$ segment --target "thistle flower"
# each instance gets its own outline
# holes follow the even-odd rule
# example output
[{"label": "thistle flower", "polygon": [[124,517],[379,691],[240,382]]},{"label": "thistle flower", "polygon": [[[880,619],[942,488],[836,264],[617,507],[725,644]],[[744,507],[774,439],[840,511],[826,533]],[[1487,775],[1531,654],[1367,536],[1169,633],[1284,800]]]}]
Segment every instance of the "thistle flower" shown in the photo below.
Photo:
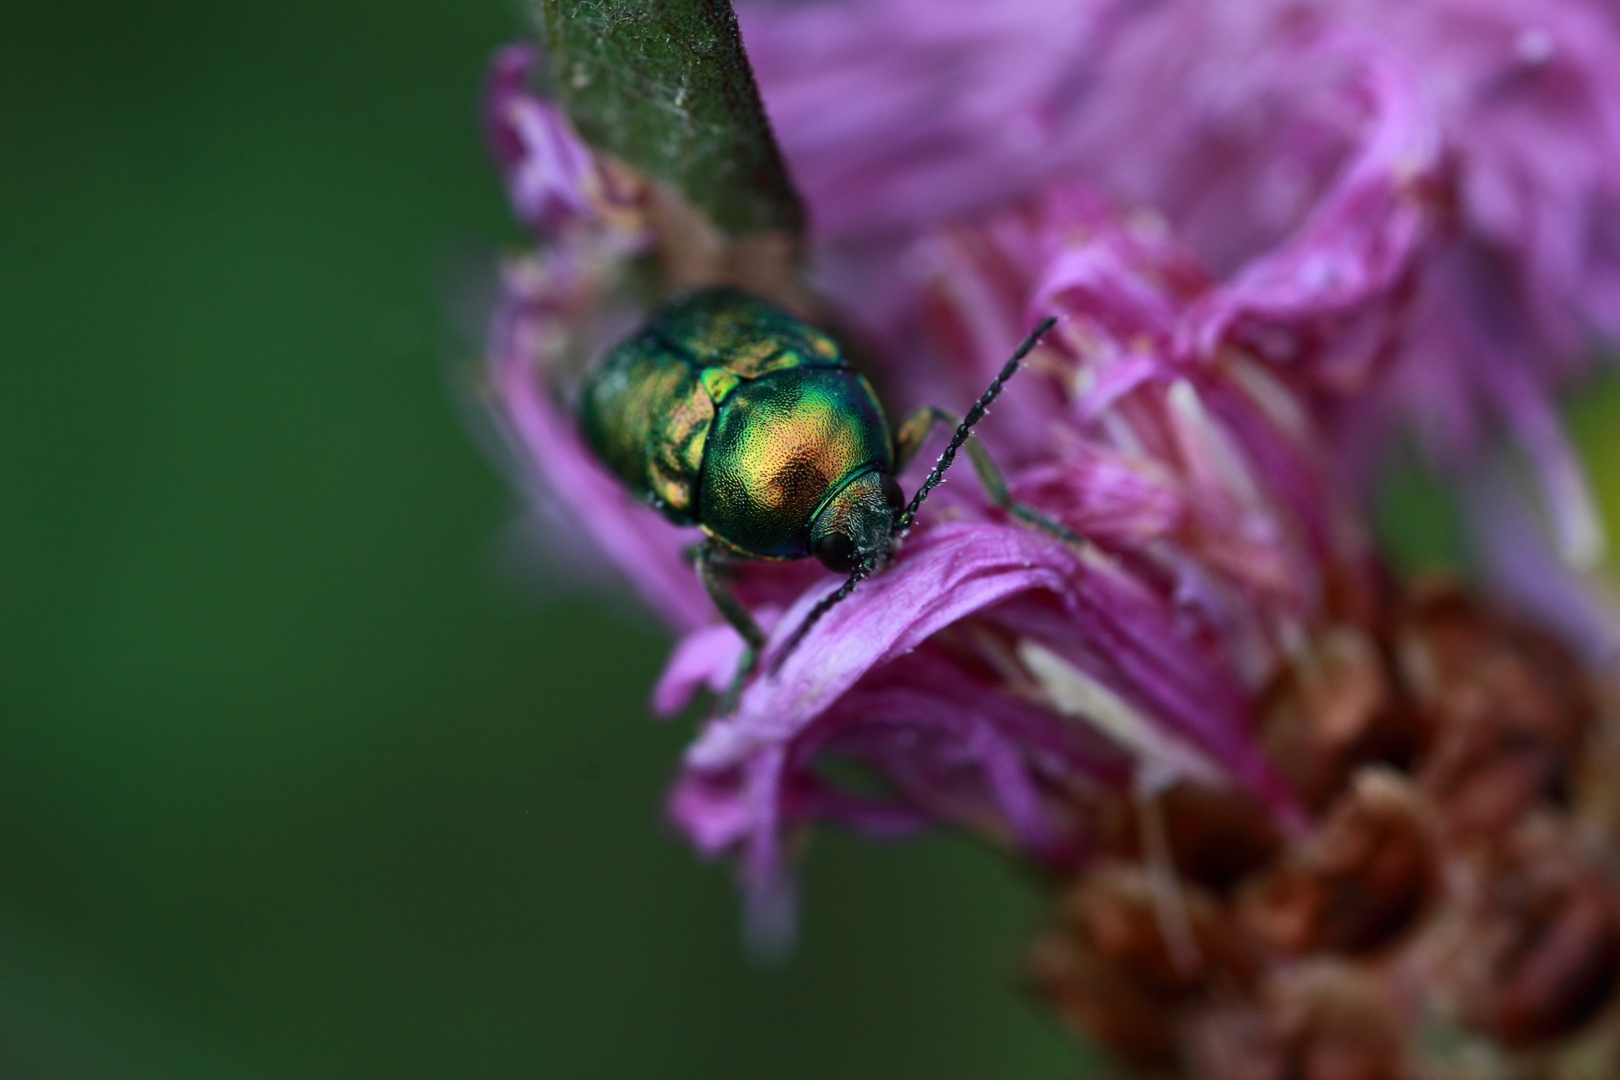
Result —
[{"label": "thistle flower", "polygon": [[[1578,115],[1517,76],[1483,87],[1511,5],[1423,4],[1381,23],[1377,4],[1268,3],[1234,9],[1077,0],[976,4],[882,0],[855,17],[839,2],[744,12],[768,107],[810,198],[819,284],[856,335],[892,407],[969,403],[1037,317],[1060,318],[976,435],[1005,471],[1014,497],[1079,535],[1071,544],[1023,526],[953,474],[889,562],[697,734],[671,796],[670,815],[703,854],[735,858],[757,940],[780,941],[791,925],[794,840],[819,821],[886,838],[946,825],[1003,847],[1049,876],[1060,911],[1031,959],[1035,982],[1065,1016],[1145,1069],[1182,1069],[1201,1077],[1473,1075],[1611,1049],[1592,1025],[1620,977],[1620,921],[1605,860],[1616,820],[1586,776],[1603,749],[1589,673],[1555,637],[1464,591],[1392,579],[1360,522],[1369,441],[1432,406],[1421,433],[1450,467],[1471,468],[1490,424],[1510,425],[1540,462],[1572,556],[1590,556],[1579,481],[1549,406],[1588,332],[1605,331],[1605,244],[1567,251],[1568,229],[1598,221],[1608,179],[1552,177],[1509,135],[1485,140],[1481,118],[1543,108],[1607,138],[1595,60],[1614,30],[1571,2],[1514,56],[1548,66],[1571,34],[1571,60],[1553,69],[1591,93]],[[493,143],[517,213],[543,244],[508,263],[490,354],[493,403],[531,492],[557,504],[680,637],[652,701],[666,715],[732,680],[744,643],[715,613],[681,553],[697,537],[629,498],[586,448],[571,420],[569,376],[646,313],[633,285],[673,244],[662,193],[580,142],[562,115],[523,87],[528,51],[498,57],[487,108]],[[803,563],[739,565],[732,586],[777,648],[838,583]],[[1530,268],[1552,261],[1582,287],[1552,295]],[[1457,363],[1457,342],[1475,337],[1496,350],[1478,366]],[[1514,329],[1491,336],[1480,298]],[[1581,1048],[1550,1042],[1594,1029]]]},{"label": "thistle flower", "polygon": [[[1034,306],[1069,316],[1038,360],[1040,385],[1011,399],[983,436],[1010,473],[1014,494],[1089,538],[1078,551],[1009,523],[974,493],[952,484],[893,566],[825,620],[776,676],[750,685],[735,714],[712,722],[689,753],[672,812],[704,851],[739,850],[758,919],[775,926],[785,917],[783,838],[817,818],[889,835],[945,820],[981,832],[1054,866],[1071,865],[1098,842],[1088,790],[1120,790],[1146,762],[1155,776],[1232,777],[1285,822],[1297,819],[1298,806],[1261,757],[1249,727],[1250,701],[1315,624],[1351,616],[1371,589],[1371,566],[1347,506],[1334,499],[1302,410],[1262,364],[1234,350],[1209,364],[1179,360],[1172,345],[1210,293],[1210,280],[1149,218],[1123,222],[1082,191],[1061,189],[1001,219],[932,236],[918,251],[938,342],[881,374],[945,401],[969,396]],[[545,462],[547,484],[676,628],[690,628],[654,698],[662,712],[678,708],[700,684],[720,688],[733,674],[740,642],[721,626],[678,553],[690,538],[628,501],[584,449],[556,398],[546,367],[561,361],[601,292],[586,267],[624,239],[601,215],[591,225],[547,222],[558,238],[541,256],[511,265],[492,372],[503,416],[528,462]],[[741,591],[791,604],[775,625],[792,628],[828,584],[763,564],[745,570]],[[817,767],[828,755],[860,764],[887,788],[882,796],[856,795]],[[544,107],[520,97],[521,112]]]},{"label": "thistle flower", "polygon": [[[1509,431],[1536,469],[1564,556],[1589,567],[1603,542],[1583,479],[1552,408],[1553,393],[1587,368],[1595,340],[1620,336],[1620,85],[1620,23],[1596,0],[1275,0],[1217,6],[1190,0],[1015,0],[1005,3],[825,0],[816,4],[745,6],[742,19],[767,103],[830,249],[869,253],[875,236],[912,235],[930,225],[1022,197],[1050,182],[1082,177],[1112,197],[1156,210],[1217,275],[1254,284],[1249,347],[1288,368],[1310,398],[1345,466],[1363,480],[1392,434],[1404,431],[1453,474],[1477,466],[1493,433]],[[1338,290],[1340,317],[1327,324],[1274,318],[1294,288]],[[838,293],[846,305],[870,294],[870,275]],[[1366,250],[1323,247],[1335,237]]]}]

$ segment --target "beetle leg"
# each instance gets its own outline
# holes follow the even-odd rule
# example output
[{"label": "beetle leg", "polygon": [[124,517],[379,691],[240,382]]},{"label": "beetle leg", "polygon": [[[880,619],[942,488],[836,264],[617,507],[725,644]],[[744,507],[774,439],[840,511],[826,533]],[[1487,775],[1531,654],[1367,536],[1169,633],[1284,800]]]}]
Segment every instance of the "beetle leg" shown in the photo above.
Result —
[{"label": "beetle leg", "polygon": [[694,546],[692,550],[695,565],[700,581],[719,612],[744,640],[745,646],[732,682],[721,699],[718,712],[722,716],[733,711],[745,680],[755,668],[766,641],[766,636],[751,615],[728,589],[715,565],[716,548],[708,540]]},{"label": "beetle leg", "polygon": [[[1033,527],[1071,546],[1078,546],[1084,543],[1081,537],[1066,526],[1026,504],[1013,500],[1003,476],[986,449],[978,439],[970,438],[962,447],[967,453],[979,482],[992,504]],[[903,420],[896,431],[894,453],[897,472],[905,468],[915,456],[934,427],[939,424],[954,430],[960,423],[958,418],[939,408],[925,405],[916,409]]]},{"label": "beetle leg", "polygon": [[925,405],[916,409],[902,420],[894,434],[894,457],[896,475],[904,470],[915,456],[936,424],[945,424],[953,428],[956,422],[941,409]]},{"label": "beetle leg", "polygon": [[751,615],[732,594],[717,571],[715,564],[716,551],[712,544],[705,542],[695,546],[695,565],[700,579],[711,599],[725,619],[737,630],[751,650],[758,651],[764,647],[766,636]]},{"label": "beetle leg", "polygon": [[[936,425],[942,425],[949,430],[957,428],[961,419],[937,407],[924,405],[918,408],[903,420],[896,434],[895,443],[896,472],[903,470],[921,448],[928,435]],[[970,438],[964,445],[980,483],[993,504],[1010,511],[1013,504],[1008,489],[999,469],[979,441]]]}]

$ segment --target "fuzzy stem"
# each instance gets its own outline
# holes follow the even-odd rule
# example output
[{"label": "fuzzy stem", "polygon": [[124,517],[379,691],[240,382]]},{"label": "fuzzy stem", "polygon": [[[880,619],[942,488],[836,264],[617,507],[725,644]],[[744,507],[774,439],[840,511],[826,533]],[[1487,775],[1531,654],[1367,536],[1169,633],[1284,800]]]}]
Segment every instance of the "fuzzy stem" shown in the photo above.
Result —
[{"label": "fuzzy stem", "polygon": [[534,18],[550,59],[553,90],[586,140],[675,189],[723,233],[733,238],[756,233],[783,233],[797,240],[803,233],[804,212],[770,128],[745,51],[734,12],[727,0],[534,0]]}]

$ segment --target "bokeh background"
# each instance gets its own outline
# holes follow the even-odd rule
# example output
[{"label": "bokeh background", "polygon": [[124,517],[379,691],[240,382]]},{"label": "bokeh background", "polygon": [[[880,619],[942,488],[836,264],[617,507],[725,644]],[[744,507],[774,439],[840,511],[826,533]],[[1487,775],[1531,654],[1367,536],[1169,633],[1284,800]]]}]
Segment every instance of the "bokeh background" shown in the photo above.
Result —
[{"label": "bokeh background", "polygon": [[[809,850],[802,945],[791,963],[766,970],[743,956],[727,874],[692,858],[660,822],[661,792],[693,721],[651,722],[643,704],[665,644],[654,627],[599,594],[572,592],[511,554],[512,496],[470,437],[451,372],[467,357],[451,316],[496,248],[516,240],[482,153],[474,109],[484,59],[522,26],[516,6],[499,0],[285,0],[277,4],[112,0],[0,4],[0,1078],[223,1078],[1069,1078],[1092,1067],[1020,994],[1017,950],[1040,913],[1028,885],[987,851],[946,839],[884,849],[825,834]],[[1444,560],[1449,543],[1438,493],[1412,480],[1394,486],[1381,515],[1413,561]],[[1574,416],[1611,512],[1620,500],[1620,395],[1609,389],[1582,400]]]}]

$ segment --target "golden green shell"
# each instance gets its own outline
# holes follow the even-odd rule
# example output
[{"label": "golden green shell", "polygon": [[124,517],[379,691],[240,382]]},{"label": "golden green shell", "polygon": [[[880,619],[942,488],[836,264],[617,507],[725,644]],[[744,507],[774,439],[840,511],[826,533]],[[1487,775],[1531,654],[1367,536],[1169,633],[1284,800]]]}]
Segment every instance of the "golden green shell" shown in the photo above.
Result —
[{"label": "golden green shell", "polygon": [[762,558],[798,558],[808,554],[808,532],[817,512],[847,483],[866,472],[890,469],[892,452],[887,421],[867,381],[849,368],[835,342],[821,331],[739,290],[713,287],[662,308],[644,328],[609,352],[585,380],[578,405],[581,430],[596,454],[630,490],[679,524],[695,524],[737,553]]}]

